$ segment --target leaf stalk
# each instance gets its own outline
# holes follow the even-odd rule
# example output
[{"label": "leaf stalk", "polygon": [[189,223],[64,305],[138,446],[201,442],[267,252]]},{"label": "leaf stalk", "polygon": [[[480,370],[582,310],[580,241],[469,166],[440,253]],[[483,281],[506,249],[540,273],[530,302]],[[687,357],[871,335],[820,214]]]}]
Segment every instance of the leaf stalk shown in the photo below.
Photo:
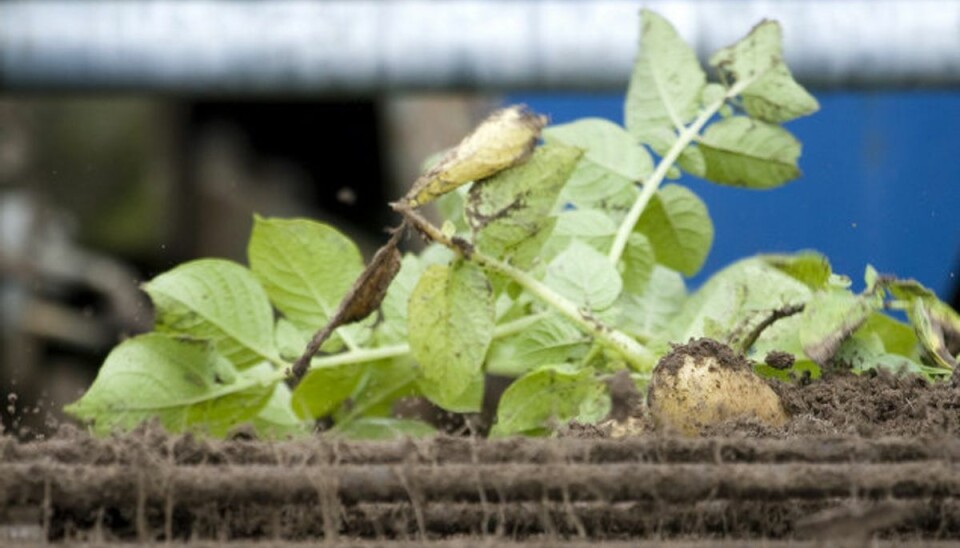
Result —
[{"label": "leaf stalk", "polygon": [[662,158],[649,178],[644,181],[642,191],[622,222],[619,228],[608,255],[611,262],[617,264],[621,258],[627,244],[628,239],[653,196],[657,191],[668,173],[687,146],[695,140],[703,128],[719,111],[727,101],[735,97],[756,80],[754,79],[744,79],[733,86],[719,99],[702,110],[695,120],[682,131],[675,142]]}]

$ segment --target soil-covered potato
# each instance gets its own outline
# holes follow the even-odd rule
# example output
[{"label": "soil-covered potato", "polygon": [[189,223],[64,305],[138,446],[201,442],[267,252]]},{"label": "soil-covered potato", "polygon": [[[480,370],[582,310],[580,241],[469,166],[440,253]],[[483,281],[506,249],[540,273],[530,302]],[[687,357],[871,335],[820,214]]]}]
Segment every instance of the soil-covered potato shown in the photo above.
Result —
[{"label": "soil-covered potato", "polygon": [[648,403],[650,414],[658,428],[666,428],[693,435],[708,427],[733,419],[754,418],[773,427],[783,426],[789,419],[777,394],[755,374],[747,361],[727,346],[709,339],[699,339],[677,347],[660,361],[654,371],[648,394]]}]

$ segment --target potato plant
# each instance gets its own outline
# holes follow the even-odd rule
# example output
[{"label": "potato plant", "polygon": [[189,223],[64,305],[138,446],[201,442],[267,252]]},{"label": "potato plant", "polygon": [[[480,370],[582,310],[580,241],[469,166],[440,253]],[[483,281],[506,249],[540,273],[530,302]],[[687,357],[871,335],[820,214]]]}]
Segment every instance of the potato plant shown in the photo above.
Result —
[{"label": "potato plant", "polygon": [[[754,256],[730,265],[690,294],[683,279],[702,268],[715,234],[706,205],[689,189],[673,182],[685,173],[725,186],[754,190],[772,189],[799,177],[800,144],[781,124],[816,111],[819,103],[793,79],[782,58],[780,25],[764,20],[738,42],[715,53],[708,62],[717,80],[710,83],[694,52],[664,18],[644,10],[640,48],[625,101],[624,127],[595,117],[549,127],[546,118],[515,106],[496,112],[420,178],[405,197],[391,204],[403,221],[366,268],[356,244],[333,227],[306,219],[255,218],[246,266],[217,258],[188,262],[144,284],[157,310],[155,331],[123,341],[109,354],[89,392],[66,409],[101,433],[127,429],[154,417],[171,431],[193,430],[219,437],[248,422],[264,437],[309,433],[317,419],[325,419],[331,434],[363,438],[429,434],[434,429],[425,422],[393,416],[394,403],[417,395],[452,413],[477,413],[481,408],[488,373],[515,378],[499,400],[491,435],[542,434],[567,421],[599,422],[610,414],[611,400],[606,380],[624,369],[642,392],[657,362],[676,343],[707,336],[761,361],[773,350],[779,358],[755,367],[759,374],[787,379],[798,374],[818,375],[822,367],[844,367],[858,372],[877,367],[906,371],[932,379],[947,377],[956,366],[960,343],[960,317],[921,284],[880,275],[868,266],[863,292],[852,292],[849,278],[833,273],[826,258],[814,252]],[[398,242],[416,234],[430,243],[421,254],[399,254]],[[444,221],[434,225],[419,211],[434,202]],[[905,311],[908,323],[895,319],[888,311]]]}]

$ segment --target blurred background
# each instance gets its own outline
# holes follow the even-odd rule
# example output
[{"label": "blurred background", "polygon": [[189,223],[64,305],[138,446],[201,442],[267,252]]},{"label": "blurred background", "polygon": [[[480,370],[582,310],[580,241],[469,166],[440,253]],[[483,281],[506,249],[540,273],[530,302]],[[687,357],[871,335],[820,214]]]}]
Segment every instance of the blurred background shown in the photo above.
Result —
[{"label": "blurred background", "polygon": [[866,264],[923,282],[958,307],[960,290],[960,2],[944,0],[806,1],[715,0],[591,1],[556,0],[174,1],[0,1],[0,391],[4,426],[37,432],[89,384],[107,351],[123,337],[150,328],[151,311],[137,284],[192,257],[215,256],[243,261],[253,214],[313,217],[350,232],[368,255],[383,239],[383,228],[396,221],[385,203],[402,195],[426,156],[453,145],[498,104],[525,103],[558,123],[596,115],[622,123],[622,103],[639,36],[638,10],[645,6],[667,17],[703,58],[736,40],[764,17],[783,23],[787,64],[821,102],[822,112],[787,125],[803,143],[802,178],[778,190],[762,192],[723,188],[683,178],[707,203],[716,226],[716,243],[703,273],[690,281],[691,289],[726,263],[753,253],[818,249],[858,284]]}]

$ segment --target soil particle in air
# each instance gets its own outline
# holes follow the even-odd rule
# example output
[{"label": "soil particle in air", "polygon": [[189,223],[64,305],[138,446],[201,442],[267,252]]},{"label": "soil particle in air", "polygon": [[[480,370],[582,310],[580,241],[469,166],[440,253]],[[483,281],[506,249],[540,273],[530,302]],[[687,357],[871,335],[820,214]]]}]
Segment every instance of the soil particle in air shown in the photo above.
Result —
[{"label": "soil particle in air", "polygon": [[795,361],[795,357],[791,353],[780,351],[771,351],[765,357],[764,362],[771,367],[782,370],[786,370],[792,367]]}]

